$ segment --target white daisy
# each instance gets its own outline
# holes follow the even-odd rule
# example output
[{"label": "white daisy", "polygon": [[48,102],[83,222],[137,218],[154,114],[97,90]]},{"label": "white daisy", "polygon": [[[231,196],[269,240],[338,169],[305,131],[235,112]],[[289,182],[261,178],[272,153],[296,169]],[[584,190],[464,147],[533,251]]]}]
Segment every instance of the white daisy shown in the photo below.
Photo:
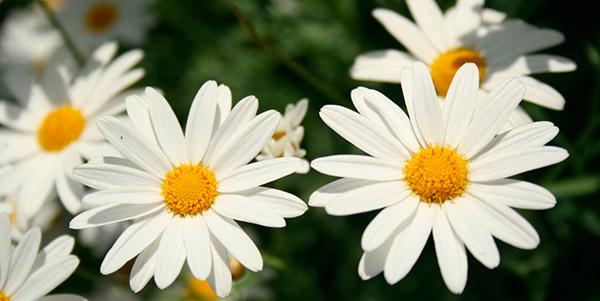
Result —
[{"label": "white daisy", "polygon": [[0,136],[7,147],[0,153],[0,165],[9,165],[12,171],[0,175],[0,196],[20,189],[18,199],[23,202],[21,208],[26,216],[31,217],[36,214],[44,202],[56,191],[65,207],[72,213],[79,212],[83,186],[72,180],[70,175],[72,168],[81,164],[83,158],[87,159],[108,152],[116,153],[97,130],[94,120],[97,115],[117,115],[125,110],[125,97],[138,91],[123,91],[141,78],[145,72],[141,69],[131,69],[141,60],[143,53],[139,50],[129,51],[112,61],[117,49],[116,43],[107,43],[95,51],[89,62],[79,75],[72,80],[66,69],[56,66],[49,67],[50,75],[44,77],[39,81],[31,82],[14,80],[10,86],[20,103],[14,104],[4,101],[0,102],[0,124],[8,128],[0,131]]},{"label": "white daisy", "polygon": [[3,213],[0,217],[0,301],[81,301],[87,299],[74,295],[46,295],[69,277],[75,270],[79,263],[79,259],[71,254],[74,244],[74,239],[66,235],[58,237],[37,253],[40,246],[41,236],[39,228],[33,228],[26,233],[18,245],[14,246],[11,243],[9,217]]},{"label": "white daisy", "polygon": [[107,40],[117,39],[127,44],[140,45],[145,39],[146,31],[153,22],[153,18],[149,9],[152,2],[151,0],[65,0],[65,2],[57,13],[60,20],[74,41],[82,50],[86,51],[95,47]]},{"label": "white daisy", "polygon": [[502,83],[481,100],[477,100],[479,79],[476,65],[469,63],[460,68],[452,82],[444,103],[437,98],[432,80],[425,65],[417,62],[414,67],[402,73],[402,87],[408,111],[408,116],[393,102],[377,91],[359,87],[352,92],[352,100],[359,113],[339,106],[325,106],[320,113],[325,123],[344,138],[369,155],[338,155],[316,159],[310,166],[325,174],[342,178],[318,189],[310,198],[309,205],[323,206],[330,215],[349,215],[384,208],[367,227],[362,237],[362,247],[365,252],[359,262],[359,275],[364,279],[369,279],[383,272],[388,283],[393,284],[405,277],[415,263],[432,231],[438,261],[443,279],[451,292],[460,293],[464,288],[467,277],[467,260],[465,246],[476,259],[489,268],[497,267],[500,259],[493,237],[519,248],[534,249],[540,240],[534,228],[511,207],[527,209],[547,209],[555,204],[555,197],[544,188],[527,182],[510,179],[514,175],[562,161],[569,156],[564,149],[546,145],[559,131],[551,122],[537,122],[515,128],[500,135],[495,135],[524,95],[525,87],[518,79],[510,79]]},{"label": "white daisy", "polygon": [[[457,69],[467,61],[478,65],[482,92],[488,93],[507,78],[518,76],[527,88],[523,99],[535,104],[556,110],[562,110],[564,106],[564,97],[552,87],[528,75],[549,72],[566,72],[575,70],[575,63],[563,57],[544,54],[530,54],[561,43],[565,39],[559,31],[536,28],[520,20],[504,20],[504,15],[495,11],[483,9],[483,0],[458,0],[456,5],[443,13],[433,0],[406,0],[416,24],[391,10],[379,8],[373,11],[373,16],[384,26],[387,31],[405,47],[409,53],[392,49],[369,52],[358,57],[351,69],[351,75],[354,79],[401,83],[401,68],[412,65],[415,60],[421,61],[428,65],[438,96],[446,96],[451,81]],[[508,118],[509,126],[518,126],[532,121],[524,110],[519,108]]]},{"label": "white daisy", "polygon": [[38,227],[43,231],[48,230],[55,222],[60,212],[60,207],[54,202],[46,202],[37,215],[30,217],[26,216],[20,208],[24,202],[20,202],[16,192],[7,194],[0,203],[0,213],[7,213],[11,224],[11,235],[14,240],[20,240],[24,233],[33,226]]},{"label": "white daisy", "polygon": [[285,217],[299,216],[307,209],[306,204],[295,196],[283,191],[260,186],[294,172],[302,166],[302,160],[294,157],[280,158],[248,164],[271,138],[281,117],[276,111],[269,111],[256,115],[258,101],[253,95],[243,99],[222,119],[229,109],[218,105],[227,101],[217,100],[230,97],[227,88],[210,80],[200,88],[191,107],[184,133],[167,101],[152,88],[147,88],[145,98],[132,97],[127,100],[127,111],[133,125],[111,117],[97,118],[98,126],[106,138],[126,159],[110,158],[95,160],[76,169],[73,173],[81,182],[100,191],[89,194],[84,199],[84,204],[97,206],[80,214],[71,221],[70,228],[81,229],[101,226],[130,219],[134,223],[126,229],[108,252],[101,266],[102,274],[113,273],[137,255],[130,277],[130,287],[136,292],[140,291],[153,276],[158,288],[165,289],[176,279],[185,261],[196,278],[208,280],[217,294],[223,297],[230,293],[232,281],[228,263],[229,254],[234,257],[251,271],[262,270],[263,262],[259,251],[250,238],[234,220],[248,222],[270,227],[285,227]]},{"label": "white daisy", "polygon": [[[277,128],[271,139],[257,157],[257,161],[281,157],[294,157],[303,158],[306,154],[306,150],[299,147],[304,136],[304,128],[300,125],[307,111],[308,105],[308,99],[302,99],[295,104],[288,104]],[[307,173],[310,167],[307,160],[303,160],[304,166],[297,173]]]},{"label": "white daisy", "polygon": [[30,78],[42,74],[49,59],[62,45],[62,40],[58,33],[50,25],[42,13],[32,7],[11,11],[2,25],[0,33],[0,63],[13,71],[25,72]]}]

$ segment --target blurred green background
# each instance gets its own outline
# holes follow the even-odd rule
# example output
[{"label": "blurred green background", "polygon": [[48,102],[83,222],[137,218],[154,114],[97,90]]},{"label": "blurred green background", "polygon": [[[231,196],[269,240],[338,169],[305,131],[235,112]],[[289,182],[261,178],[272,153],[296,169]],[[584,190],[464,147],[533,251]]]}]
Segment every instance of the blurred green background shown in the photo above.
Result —
[{"label": "blurred green background", "polygon": [[[327,216],[323,209],[311,208],[304,216],[288,220],[288,227],[281,229],[268,229],[245,224],[262,251],[277,266],[275,274],[262,285],[272,292],[272,300],[600,300],[600,222],[598,192],[600,185],[599,161],[600,147],[600,28],[597,1],[489,0],[486,5],[538,26],[559,30],[567,36],[565,43],[543,52],[566,56],[578,64],[577,72],[538,76],[565,95],[567,103],[564,112],[556,112],[528,105],[524,106],[536,120],[550,120],[560,127],[560,134],[552,143],[567,149],[571,155],[568,160],[555,166],[526,174],[521,178],[544,185],[556,194],[559,203],[551,211],[521,211],[540,233],[541,243],[536,250],[525,251],[497,242],[501,255],[501,265],[494,270],[489,270],[470,257],[468,283],[463,295],[452,295],[442,282],[431,240],[409,275],[397,284],[390,287],[381,276],[364,282],[356,274],[361,253],[360,240],[363,231],[376,212],[346,217]],[[403,0],[301,0],[237,1],[240,12],[263,40],[258,42],[236,19],[233,1],[164,0],[154,2],[152,9],[157,19],[144,46],[146,57],[142,64],[148,72],[141,84],[156,86],[163,89],[183,124],[195,93],[204,81],[214,79],[229,86],[236,100],[251,94],[260,98],[260,110],[275,109],[282,111],[287,103],[306,97],[310,98],[310,109],[303,124],[306,130],[303,144],[309,160],[322,156],[357,151],[331,131],[318,117],[319,108],[332,102],[351,107],[349,95],[353,88],[362,85],[379,90],[403,106],[401,89],[399,85],[358,82],[349,78],[348,69],[357,55],[368,50],[402,47],[370,16],[373,8],[388,7],[410,17]],[[82,259],[82,268],[58,290],[88,294],[93,286],[126,285],[126,274],[102,276],[97,272],[100,260],[82,246],[75,250]],[[271,185],[283,187],[307,201],[310,193],[333,179],[313,171],[306,175],[293,175]],[[144,298],[156,297],[154,284],[150,283],[143,292]],[[444,9],[455,1],[438,1]],[[5,17],[8,5],[0,13],[0,18]]]}]

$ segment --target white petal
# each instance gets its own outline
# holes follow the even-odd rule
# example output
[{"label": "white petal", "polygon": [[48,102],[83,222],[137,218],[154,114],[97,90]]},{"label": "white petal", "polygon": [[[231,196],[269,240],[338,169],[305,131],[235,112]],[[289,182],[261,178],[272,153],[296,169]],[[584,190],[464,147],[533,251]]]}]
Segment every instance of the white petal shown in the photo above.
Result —
[{"label": "white petal", "polygon": [[212,266],[212,259],[209,234],[208,229],[204,220],[200,215],[194,218],[188,218],[185,220],[183,237],[185,246],[188,266],[195,278],[200,279],[208,279]]},{"label": "white petal", "polygon": [[281,190],[262,187],[258,187],[252,189],[236,193],[251,199],[253,203],[259,204],[274,213],[282,217],[287,218],[296,217],[302,215],[308,208],[305,202],[294,195]]},{"label": "white petal", "polygon": [[215,122],[217,102],[217,84],[213,81],[208,81],[201,86],[194,99],[188,115],[185,132],[185,138],[187,145],[187,153],[191,162],[196,163],[201,161],[209,144]]},{"label": "white petal", "polygon": [[0,123],[6,127],[19,131],[32,133],[36,131],[36,118],[27,111],[22,109],[14,104],[9,103],[5,101],[0,101]]},{"label": "white petal", "polygon": [[412,219],[417,209],[417,207],[420,201],[417,197],[410,197],[392,206],[386,208],[381,211],[377,215],[369,224],[363,233],[361,243],[362,249],[366,252],[371,252],[380,247],[396,230],[396,229],[405,227]]},{"label": "white petal", "polygon": [[369,252],[364,252],[360,260],[358,268],[358,273],[362,280],[367,280],[372,278],[376,276],[381,273],[384,269],[385,262],[392,244],[397,235],[398,231],[396,231],[379,247],[373,251]]},{"label": "white petal", "polygon": [[152,88],[146,88],[146,97],[148,108],[150,114],[152,125],[160,146],[171,162],[175,166],[188,161],[187,145],[180,125],[175,114],[166,99]]},{"label": "white petal", "polygon": [[350,215],[378,209],[385,207],[390,206],[403,200],[412,193],[405,185],[403,181],[394,181],[390,182],[382,182],[361,187],[338,195],[324,206],[328,214],[340,216],[345,215]]},{"label": "white petal", "polygon": [[467,63],[460,67],[453,78],[444,102],[444,110],[446,122],[445,144],[454,148],[458,146],[464,133],[467,129],[475,110],[479,88],[479,73],[476,65],[472,63]]},{"label": "white petal", "polygon": [[536,54],[534,55],[528,55],[519,57],[509,64],[508,65],[490,66],[488,67],[488,71],[491,76],[502,76],[507,77],[513,75],[525,75],[550,72],[554,73],[559,72],[568,72],[576,70],[576,64],[569,59],[559,56],[544,54]]},{"label": "white petal", "polygon": [[133,95],[126,98],[126,106],[127,114],[136,129],[143,133],[152,143],[157,145],[156,137],[154,131],[146,103],[144,99],[137,95]]},{"label": "white petal", "polygon": [[[397,139],[401,142],[404,147],[413,152],[419,151],[420,146],[412,127],[410,120],[403,110],[395,103],[383,94],[375,90],[361,87],[355,89],[351,92],[351,96],[353,103],[359,112],[366,117],[374,121],[380,122],[389,132],[394,134]],[[410,154],[406,154],[406,159],[410,158]],[[404,149],[399,150],[404,152]]]},{"label": "white petal", "polygon": [[418,26],[432,43],[433,43],[438,50],[444,51],[454,44],[447,40],[450,38],[446,30],[446,26],[443,14],[439,7],[434,0],[407,0],[406,2],[410,11]]},{"label": "white petal", "polygon": [[109,143],[104,141],[102,142],[86,142],[82,141],[78,144],[78,148],[80,156],[84,158],[89,160],[95,158],[103,156],[108,156],[119,157],[121,156],[117,150]]},{"label": "white petal", "polygon": [[236,133],[243,129],[246,124],[255,117],[258,106],[258,100],[253,96],[249,96],[239,101],[216,131],[211,139],[208,150],[207,150],[202,162],[206,165],[214,164],[220,161],[222,157],[226,155],[223,147],[229,144],[231,140],[236,137]]},{"label": "white petal", "polygon": [[531,77],[524,77],[519,78],[525,84],[526,88],[525,95],[522,97],[527,101],[550,109],[557,110],[563,110],[565,103],[565,99],[557,90],[550,86],[538,80]]},{"label": "white petal", "polygon": [[172,284],[180,273],[186,258],[186,252],[183,240],[184,224],[184,219],[177,216],[172,219],[162,235],[157,252],[157,257],[156,262],[154,279],[159,289],[164,289]]},{"label": "white petal", "polygon": [[313,207],[325,207],[328,203],[339,195],[358,188],[378,183],[379,182],[374,181],[360,180],[358,179],[344,178],[332,182],[319,188],[309,196],[309,205]]},{"label": "white petal", "polygon": [[469,165],[470,175],[470,180],[478,182],[499,179],[513,176],[524,172],[554,164],[563,161],[569,156],[566,150],[556,147],[548,146],[540,147],[517,148],[508,150],[493,156],[488,156],[474,161]]},{"label": "white petal", "polygon": [[497,134],[499,130],[506,121],[509,115],[517,106],[522,99],[525,91],[525,86],[517,79],[511,79],[505,81],[488,94],[480,103],[475,110],[473,117],[468,127],[458,148],[461,153],[465,154],[467,158],[471,158],[487,145],[492,138]]},{"label": "white petal", "polygon": [[55,295],[51,295],[45,296],[37,300],[38,301],[86,301],[88,300],[84,298],[76,295],[66,294],[59,294]]},{"label": "white petal", "polygon": [[87,205],[96,206],[101,206],[113,204],[151,205],[159,205],[155,203],[162,202],[163,198],[161,194],[161,189],[157,187],[134,187],[128,187],[110,188],[105,190],[97,191],[88,194],[83,198],[83,202]]},{"label": "white petal", "polygon": [[172,168],[167,157],[153,144],[149,141],[143,133],[127,124],[113,117],[105,116],[97,118],[97,126],[106,138],[122,155],[130,160],[138,166],[155,176],[160,178]]},{"label": "white petal", "polygon": [[453,293],[458,294],[462,293],[466,284],[468,271],[468,262],[464,244],[459,239],[451,227],[445,212],[443,209],[437,209],[436,219],[433,225],[433,235],[437,259],[441,274],[444,281],[447,286]]},{"label": "white petal", "polygon": [[[230,254],[242,263],[246,267],[252,271],[260,271],[263,267],[263,261],[258,249],[247,234],[239,226],[235,221],[221,216],[209,209],[203,213],[203,215],[210,231],[216,238],[227,250]],[[214,262],[216,265],[218,261],[213,253]]]},{"label": "white petal", "polygon": [[564,36],[558,31],[547,29],[530,29],[530,30],[515,32],[506,39],[497,38],[495,45],[487,49],[483,52],[484,57],[489,58],[488,64],[492,65],[500,64],[498,62],[506,61],[524,54],[530,53],[556,45],[562,43],[564,40]]},{"label": "white petal", "polygon": [[490,231],[492,235],[509,244],[518,248],[525,249],[535,249],[541,240],[534,228],[520,215],[514,210],[505,205],[496,203],[492,200],[482,199],[472,203],[478,208],[479,215],[485,220],[485,227]]},{"label": "white petal", "polygon": [[485,222],[478,219],[478,215],[474,207],[471,203],[477,201],[465,196],[450,202],[446,202],[442,205],[442,209],[446,212],[451,225],[456,234],[475,258],[488,268],[492,269],[498,266],[500,260],[500,256],[491,234],[484,226]]},{"label": "white petal", "polygon": [[112,204],[100,206],[83,212],[72,219],[69,225],[70,229],[83,229],[96,227],[134,219],[146,216],[164,208],[164,204],[158,204],[154,203],[150,204],[120,204]]},{"label": "white petal", "polygon": [[516,106],[518,107],[511,113],[510,113],[507,121],[504,126],[503,126],[499,132],[500,133],[502,133],[508,130],[525,125],[532,123],[533,123],[533,121],[526,111],[520,106]]},{"label": "white petal", "polygon": [[430,74],[426,66],[420,62],[416,62],[412,70],[412,99],[405,100],[408,106],[410,102],[414,112],[409,111],[410,118],[415,121],[416,126],[414,130],[420,132],[425,142],[428,144],[443,145],[445,126],[440,101],[437,96],[435,90]]},{"label": "white petal", "polygon": [[211,244],[212,262],[213,264],[211,272],[208,279],[207,279],[212,289],[219,297],[224,298],[230,295],[232,284],[232,277],[229,265],[229,258],[228,253],[224,246],[211,234]]},{"label": "white petal", "polygon": [[3,289],[8,295],[12,295],[24,282],[28,277],[35,260],[40,245],[41,233],[40,229],[36,227],[28,231],[23,237],[13,252],[11,260],[11,267],[6,284]]},{"label": "white petal", "polygon": [[324,122],[338,134],[351,143],[371,156],[386,160],[399,161],[403,161],[402,151],[402,147],[396,139],[389,133],[365,117],[353,111],[343,107],[335,105],[325,105],[320,112],[320,116]]},{"label": "white petal", "polygon": [[407,227],[401,232],[397,236],[394,240],[384,265],[384,277],[389,284],[394,284],[406,276],[416,262],[429,237],[435,218],[436,211],[428,204],[421,202],[413,219]]},{"label": "white petal", "polygon": [[522,148],[541,147],[553,139],[558,133],[559,129],[550,122],[535,122],[518,127],[494,137],[492,140],[481,153],[471,160],[473,161],[496,156],[502,155],[503,152],[518,148]]},{"label": "white petal", "polygon": [[509,179],[502,179],[491,182],[479,183],[472,183],[469,187],[469,193],[480,199],[492,200],[514,208],[529,209],[535,210],[552,208],[556,203],[556,199],[552,193],[543,187],[528,182]]},{"label": "white petal", "polygon": [[302,166],[302,160],[294,157],[283,157],[252,163],[238,168],[222,174],[217,173],[217,179],[219,182],[218,191],[223,193],[240,191],[250,189],[278,179],[293,173]]},{"label": "white petal", "polygon": [[0,287],[4,287],[10,269],[11,253],[11,226],[9,221],[8,214],[4,213],[0,213]]},{"label": "white petal", "polygon": [[420,29],[413,23],[404,17],[390,10],[379,8],[372,11],[373,16],[385,27],[387,31],[414,55],[421,60],[428,63],[432,61],[437,56],[438,52]]},{"label": "white petal", "polygon": [[131,259],[140,253],[160,236],[172,218],[171,214],[164,212],[151,218],[143,219],[134,223],[123,232],[107,253],[102,263],[100,270],[102,274],[106,275],[116,271]]},{"label": "white petal", "polygon": [[56,170],[58,163],[55,159],[49,156],[39,156],[37,159],[39,165],[37,166],[38,170],[32,174],[24,181],[19,197],[20,200],[27,200],[23,205],[22,209],[25,215],[31,217],[36,214],[53,191],[55,179]]},{"label": "white petal", "polygon": [[271,110],[258,115],[247,124],[243,124],[231,139],[225,144],[217,146],[222,154],[218,161],[206,161],[207,165],[211,167],[217,174],[227,172],[248,163],[260,152],[271,138],[281,118],[278,112]]},{"label": "white petal", "polygon": [[135,294],[142,290],[154,275],[154,272],[156,264],[156,255],[160,240],[156,239],[152,244],[142,251],[135,261],[130,274],[130,279],[129,281],[130,287]]},{"label": "white petal", "polygon": [[38,253],[31,271],[35,271],[37,270],[46,264],[53,261],[64,257],[70,255],[74,247],[75,241],[73,237],[68,235],[63,235],[58,237],[48,244]]},{"label": "white petal", "polygon": [[55,184],[58,195],[62,203],[69,213],[74,214],[78,213],[81,208],[81,201],[84,194],[84,188],[82,184],[73,180],[71,176],[72,174],[73,167],[81,164],[82,162],[78,154],[70,154],[70,156],[63,156],[63,168],[56,168],[56,179]]},{"label": "white petal", "polygon": [[481,12],[483,4],[483,1],[470,1],[472,0],[462,1],[459,0],[454,7],[450,7],[445,13],[447,30],[450,35],[454,37],[453,41],[457,44],[451,46],[456,47],[459,41],[463,45],[468,45],[472,44],[472,40],[476,38],[476,31],[480,25],[482,20]]},{"label": "white petal", "polygon": [[231,219],[260,225],[270,227],[280,228],[285,226],[285,220],[280,216],[271,211],[269,207],[262,206],[260,203],[256,203],[251,199],[244,196],[232,194],[220,194],[217,198],[211,208],[221,215]]},{"label": "white petal", "polygon": [[407,53],[391,49],[386,50],[372,51],[361,55],[356,58],[351,68],[350,73],[351,77],[357,80],[379,81],[393,83],[400,83],[401,77],[401,70],[402,68],[411,66],[415,59],[415,58],[407,54]]},{"label": "white petal", "polygon": [[224,122],[231,110],[232,104],[232,95],[231,91],[228,86],[222,84],[218,86],[217,95],[217,105],[215,121],[215,125],[213,128],[213,132],[215,132],[219,125],[220,125]]},{"label": "white petal", "polygon": [[64,281],[74,272],[78,265],[79,261],[76,256],[70,255],[45,265],[33,273],[27,280],[10,298],[14,300],[36,300],[50,292]]},{"label": "white petal", "polygon": [[127,166],[114,164],[96,163],[88,163],[76,168],[75,168],[73,172],[76,179],[86,185],[96,189],[109,189],[123,187],[160,187],[160,180],[157,178],[141,170]]},{"label": "white petal", "polygon": [[374,157],[358,155],[334,155],[313,160],[311,163],[312,168],[324,174],[332,176],[382,181],[393,180],[398,180],[403,177],[402,168],[399,163],[386,161]]}]

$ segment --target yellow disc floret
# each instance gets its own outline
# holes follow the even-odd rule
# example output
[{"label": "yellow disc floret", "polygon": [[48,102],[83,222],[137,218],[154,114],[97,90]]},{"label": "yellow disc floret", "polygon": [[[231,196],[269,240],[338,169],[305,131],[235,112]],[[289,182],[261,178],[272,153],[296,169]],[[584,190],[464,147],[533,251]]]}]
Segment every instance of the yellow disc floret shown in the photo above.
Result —
[{"label": "yellow disc floret", "polygon": [[5,292],[4,291],[0,291],[0,301],[9,301],[11,300],[9,296],[5,294]]},{"label": "yellow disc floret", "polygon": [[182,164],[168,172],[162,182],[162,195],[168,210],[177,215],[182,216],[191,216],[196,215],[211,207],[215,200],[218,194],[217,187],[218,183],[213,172],[201,165],[193,164]]},{"label": "yellow disc floret", "polygon": [[468,181],[468,161],[455,150],[448,147],[430,146],[414,154],[407,164],[404,169],[405,181],[414,194],[416,194],[423,202],[440,204],[446,201],[451,200],[462,195],[467,187]]},{"label": "yellow disc floret", "polygon": [[86,12],[84,21],[86,29],[93,33],[101,33],[106,31],[112,27],[115,22],[117,18],[119,13],[118,8],[115,3],[107,2],[109,3],[102,2],[94,5]]},{"label": "yellow disc floret", "polygon": [[457,48],[459,49],[452,50],[442,54],[435,58],[430,67],[430,70],[432,78],[437,94],[441,96],[446,96],[448,90],[452,80],[457,70],[465,63],[474,63],[478,66],[480,82],[483,81],[485,74],[485,59],[476,51],[464,48]]},{"label": "yellow disc floret", "polygon": [[77,109],[67,105],[58,108],[48,114],[43,120],[38,130],[37,135],[38,141],[42,149],[49,152],[56,152],[60,151],[79,138],[85,127],[86,122],[81,112]]}]

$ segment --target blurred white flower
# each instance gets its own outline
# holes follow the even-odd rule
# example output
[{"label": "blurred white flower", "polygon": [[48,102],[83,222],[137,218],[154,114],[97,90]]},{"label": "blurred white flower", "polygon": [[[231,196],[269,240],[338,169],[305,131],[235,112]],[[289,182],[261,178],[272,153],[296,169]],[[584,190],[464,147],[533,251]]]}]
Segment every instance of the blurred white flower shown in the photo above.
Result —
[{"label": "blurred white flower", "polygon": [[[428,65],[438,96],[445,97],[454,74],[463,63],[470,62],[478,65],[480,76],[480,92],[488,93],[505,79],[517,76],[526,85],[525,100],[544,107],[556,110],[563,110],[565,99],[557,90],[528,75],[549,72],[566,72],[575,70],[576,64],[565,57],[543,54],[530,54],[561,43],[565,39],[561,33],[554,30],[537,28],[519,20],[505,20],[505,15],[496,11],[483,8],[483,0],[458,0],[455,6],[443,13],[434,0],[406,0],[416,24],[391,10],[379,8],[373,11],[373,16],[384,26],[386,30],[406,48],[409,53],[392,49],[369,52],[357,57],[351,69],[351,75],[354,79],[401,83],[401,68],[409,66],[415,61],[421,61]],[[524,110],[519,107],[509,118],[508,122],[503,130],[531,122],[530,118]]]},{"label": "blurred white flower", "polygon": [[50,228],[56,220],[60,212],[60,208],[56,202],[45,202],[39,213],[32,217],[27,217],[19,207],[24,203],[17,200],[17,193],[10,193],[5,195],[0,202],[0,213],[4,212],[8,214],[11,225],[11,235],[14,240],[20,240],[24,232],[33,227],[38,227],[44,232]]},{"label": "blurred white flower", "polygon": [[62,45],[62,40],[57,31],[52,28],[45,17],[40,10],[32,6],[27,8],[16,10],[12,10],[2,25],[0,32],[0,64],[9,69],[7,73],[17,70],[26,73],[31,79],[43,73],[49,59]]},{"label": "blurred white flower", "polygon": [[83,245],[91,249],[92,253],[96,256],[99,257],[105,254],[122,232],[128,227],[129,223],[125,222],[111,224],[103,227],[84,229],[78,232],[78,241]]},{"label": "blurred white flower", "polygon": [[59,19],[71,37],[80,49],[86,52],[104,42],[108,40],[118,40],[129,45],[140,45],[145,39],[146,35],[146,31],[153,22],[153,15],[151,14],[150,7],[152,0],[64,0],[64,1],[57,13]]},{"label": "blurred white flower", "polygon": [[9,217],[6,213],[0,213],[0,300],[5,301],[83,301],[87,299],[74,295],[46,295],[68,278],[75,270],[79,263],[79,259],[71,254],[74,244],[74,239],[66,235],[56,238],[38,253],[41,239],[41,233],[39,228],[33,228],[25,233],[21,241],[14,247],[11,242]]},{"label": "blurred white flower", "polygon": [[137,255],[130,277],[130,287],[138,293],[153,277],[158,287],[164,289],[174,282],[186,262],[196,278],[207,279],[220,297],[229,295],[232,285],[232,277],[228,263],[230,254],[253,272],[263,269],[263,261],[258,249],[250,238],[234,220],[244,221],[270,227],[285,227],[285,218],[300,216],[307,208],[306,204],[295,196],[286,192],[260,186],[293,173],[303,165],[299,158],[279,158],[248,164],[260,151],[274,133],[280,118],[279,112],[269,111],[256,115],[258,100],[252,96],[244,98],[231,111],[221,106],[228,103],[219,99],[230,97],[229,89],[209,80],[199,90],[192,104],[184,133],[173,111],[164,97],[151,88],[147,88],[145,97],[131,97],[127,99],[127,110],[131,124],[112,117],[102,117],[97,120],[100,131],[125,159],[111,158],[96,159],[74,170],[75,177],[83,183],[99,191],[88,194],[84,199],[84,204],[95,207],[76,216],[69,225],[74,229],[92,228],[132,219],[133,224],[126,229],[108,252],[101,266],[101,274],[111,274]]},{"label": "blurred white flower", "polygon": [[49,66],[40,80],[32,82],[9,76],[9,87],[18,100],[18,105],[5,101],[0,101],[0,124],[8,128],[0,132],[0,136],[6,146],[0,153],[0,165],[10,170],[0,175],[0,196],[19,190],[17,200],[22,203],[18,206],[25,216],[32,217],[42,208],[45,201],[56,191],[66,209],[72,213],[78,212],[81,205],[80,199],[83,193],[83,186],[70,178],[73,167],[80,165],[84,159],[117,152],[104,139],[95,126],[95,117],[99,115],[117,115],[125,110],[125,97],[140,92],[136,90],[124,91],[142,77],[145,72],[141,69],[131,69],[142,59],[143,53],[139,50],[130,51],[112,60],[118,48],[116,43],[107,43],[94,52],[88,63],[80,73],[73,79],[68,69],[61,66]]},{"label": "blurred white flower", "polygon": [[493,237],[519,248],[532,250],[540,243],[536,230],[513,208],[532,209],[545,209],[553,207],[556,201],[552,193],[534,184],[508,178],[524,172],[561,162],[569,156],[564,149],[545,145],[558,134],[558,128],[549,122],[535,122],[496,135],[512,111],[516,108],[525,92],[525,86],[517,79],[506,80],[477,102],[479,81],[477,67],[471,63],[463,65],[458,71],[443,102],[437,97],[431,77],[425,65],[419,62],[402,73],[402,84],[408,116],[396,104],[379,92],[364,88],[356,88],[352,93],[352,100],[359,113],[340,106],[324,106],[320,113],[325,123],[344,138],[369,155],[336,155],[313,160],[311,166],[321,173],[342,178],[322,187],[310,196],[309,205],[323,207],[331,215],[350,215],[383,208],[364,231],[361,244],[364,251],[358,270],[360,277],[367,280],[383,272],[388,283],[393,284],[404,278],[413,267],[432,232],[438,262],[444,282],[453,293],[462,293],[467,279],[467,249],[477,260],[490,269],[497,267],[501,259]]},{"label": "blurred white flower", "polygon": [[[302,99],[295,104],[288,104],[276,130],[271,139],[257,157],[258,161],[275,158],[284,157],[295,157],[302,158],[306,155],[306,151],[300,147],[304,134],[304,128],[300,125],[307,111],[308,103],[308,99]],[[303,167],[296,172],[300,173],[307,173],[310,167],[307,161],[303,160]]]}]

